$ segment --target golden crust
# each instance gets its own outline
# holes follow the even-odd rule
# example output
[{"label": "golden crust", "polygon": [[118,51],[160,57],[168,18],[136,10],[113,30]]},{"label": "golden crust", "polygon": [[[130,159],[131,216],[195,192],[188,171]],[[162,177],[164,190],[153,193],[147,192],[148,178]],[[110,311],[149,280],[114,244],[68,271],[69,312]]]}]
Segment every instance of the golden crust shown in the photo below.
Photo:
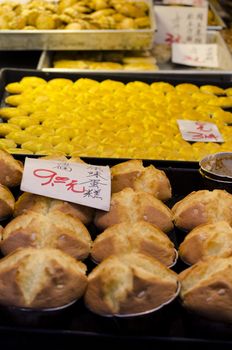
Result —
[{"label": "golden crust", "polygon": [[22,177],[23,170],[23,166],[22,163],[14,159],[12,155],[7,152],[3,150],[0,150],[0,183],[3,185],[10,187],[18,186],[20,184]]},{"label": "golden crust", "polygon": [[157,198],[164,201],[171,198],[171,186],[169,180],[164,172],[164,171],[156,169],[153,165],[147,166],[149,167],[144,167],[141,160],[131,160],[116,165],[111,168],[112,180],[112,192],[118,192],[122,190],[127,187],[130,187],[138,191],[143,191],[149,193],[153,195]]},{"label": "golden crust", "polygon": [[45,247],[52,248],[57,248],[76,258],[81,260],[86,258],[89,255],[92,243],[90,235],[88,231],[78,218],[72,217],[64,213],[51,212],[45,215],[41,213],[31,211],[24,214],[17,217],[10,222],[4,229],[2,234],[1,251],[6,255],[18,248],[23,247],[30,247],[41,248]]},{"label": "golden crust", "polygon": [[14,206],[15,205],[15,201],[14,197],[9,189],[3,185],[0,184],[0,219],[3,219],[13,214]]},{"label": "golden crust", "polygon": [[232,225],[232,195],[224,190],[215,190],[211,191],[205,190],[199,190],[201,191],[192,192],[182,200],[176,203],[172,209],[174,216],[174,222],[176,226],[186,230],[190,230],[199,225],[209,223],[220,221],[225,221]]},{"label": "golden crust", "polygon": [[220,221],[215,223],[209,224],[204,224],[196,227],[186,236],[184,240],[181,244],[179,248],[179,254],[182,259],[186,262],[190,264],[194,264],[201,259],[212,256],[225,257],[232,256],[232,228],[226,221]]},{"label": "golden crust", "polygon": [[140,221],[131,223],[126,222],[114,225],[108,228],[95,239],[91,252],[91,256],[96,262],[100,262],[112,254],[116,254],[134,252],[138,252],[143,254],[152,256],[169,267],[175,259],[175,252],[173,243],[169,239],[159,228],[145,221]]},{"label": "golden crust", "polygon": [[158,307],[167,302],[174,297],[177,290],[178,279],[176,274],[167,268],[154,258],[135,253],[124,255],[113,255],[106,259],[91,272],[88,277],[88,285],[85,296],[85,302],[87,307],[94,312],[101,315],[107,315],[122,314],[126,315],[140,313],[148,311]]},{"label": "golden crust", "polygon": [[210,319],[225,322],[232,322],[232,257],[228,258],[219,258],[213,257],[199,262],[186,270],[180,273],[181,289],[180,296],[185,307]]},{"label": "golden crust", "polygon": [[80,298],[83,294],[86,288],[87,283],[86,270],[86,266],[82,263],[77,261],[73,258],[58,250],[54,249],[39,249],[28,248],[24,249],[20,249],[9,255],[0,261],[0,303],[4,305],[11,305],[20,307],[37,308],[51,308],[65,305],[76,299]]},{"label": "golden crust", "polygon": [[14,216],[20,215],[28,211],[28,210],[33,211],[44,213],[55,211],[60,212],[66,213],[75,218],[79,218],[85,225],[89,224],[93,220],[94,209],[78,204],[50,198],[29,193],[24,192],[19,198],[15,204]]},{"label": "golden crust", "polygon": [[128,221],[133,222],[143,220],[155,225],[163,231],[166,232],[170,231],[173,227],[172,220],[172,213],[170,209],[159,200],[150,194],[143,192],[137,192],[130,188],[126,188],[121,191],[117,193],[112,194],[111,203],[109,212],[97,211],[94,221],[95,225],[100,229],[104,229],[115,224]]}]

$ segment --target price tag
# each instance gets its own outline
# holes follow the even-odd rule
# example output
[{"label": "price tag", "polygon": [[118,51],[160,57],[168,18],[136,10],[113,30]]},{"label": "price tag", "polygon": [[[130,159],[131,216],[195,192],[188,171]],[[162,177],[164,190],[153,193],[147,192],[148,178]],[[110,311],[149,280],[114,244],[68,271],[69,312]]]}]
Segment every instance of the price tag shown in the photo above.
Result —
[{"label": "price tag", "polygon": [[206,43],[206,38],[208,11],[208,7],[195,7],[173,6],[154,6],[155,13],[157,26],[157,31],[155,35],[155,43],[166,43],[171,45],[173,43]]},{"label": "price tag", "polygon": [[188,141],[199,142],[224,142],[223,138],[218,129],[216,125],[212,123],[200,121],[184,120],[177,120],[178,125],[181,133],[184,140]]},{"label": "price tag", "polygon": [[109,166],[98,166],[79,163],[67,163],[53,160],[49,160],[26,158],[24,168],[23,176],[20,189],[23,191],[29,192],[44,196],[68,201],[103,210],[108,211],[110,207],[111,189],[111,176]]},{"label": "price tag", "polygon": [[174,4],[179,5],[185,5],[192,6],[203,7],[208,5],[207,1],[205,0],[163,0],[163,4],[176,5]]},{"label": "price tag", "polygon": [[172,44],[172,62],[186,65],[190,66],[211,67],[215,68],[219,66],[218,57],[218,44]]}]

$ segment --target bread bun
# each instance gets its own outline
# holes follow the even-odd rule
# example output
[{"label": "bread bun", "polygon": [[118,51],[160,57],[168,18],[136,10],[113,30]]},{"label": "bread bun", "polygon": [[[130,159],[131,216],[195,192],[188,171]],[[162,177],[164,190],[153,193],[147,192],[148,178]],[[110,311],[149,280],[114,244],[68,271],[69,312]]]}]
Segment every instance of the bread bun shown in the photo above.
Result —
[{"label": "bread bun", "polygon": [[211,257],[205,260],[200,261],[196,264],[180,273],[181,289],[180,296],[185,307],[210,319],[226,322],[232,322],[232,257],[224,258]]},{"label": "bread bun", "polygon": [[14,197],[9,189],[3,185],[0,184],[0,220],[4,219],[8,217],[13,214],[14,207],[15,203],[15,201]]},{"label": "bread bun", "polygon": [[179,248],[179,255],[186,263],[190,264],[194,264],[201,259],[212,256],[225,257],[232,256],[232,228],[226,221],[220,221],[215,223],[209,224],[204,224],[196,227],[186,236],[184,240],[181,244]]},{"label": "bread bun", "polygon": [[50,248],[57,248],[62,250],[76,258],[81,260],[86,258],[90,252],[92,241],[89,232],[80,220],[69,215],[61,212],[52,211],[46,214],[31,211],[17,217],[10,222],[4,229],[2,235],[1,249],[4,255],[8,254],[16,249],[20,247],[27,247],[31,246],[37,248],[49,247]]},{"label": "bread bun", "polygon": [[121,191],[117,193],[113,193],[111,200],[110,208],[109,212],[97,211],[94,221],[97,227],[103,230],[112,225],[127,221],[132,222],[143,220],[155,225],[163,231],[166,232],[170,231],[173,227],[172,220],[172,213],[170,209],[164,204],[159,200],[150,194],[143,192],[137,192],[130,188],[126,188]]},{"label": "bread bun", "polygon": [[232,195],[227,192],[223,190],[215,190],[211,191],[207,190],[201,190],[199,191],[193,192],[180,201],[176,203],[172,209],[174,216],[174,222],[176,226],[186,230],[191,230],[195,227],[199,225],[207,223],[211,223],[219,221],[225,221],[232,225]]},{"label": "bread bun", "polygon": [[151,257],[136,253],[124,255],[113,255],[102,262],[88,275],[88,285],[85,296],[85,302],[87,307],[92,311],[101,315],[113,315],[117,314],[128,315],[141,313],[152,310],[160,306],[174,298],[178,288],[178,278],[175,272],[171,271],[157,260]]},{"label": "bread bun", "polygon": [[19,185],[21,181],[23,172],[23,164],[20,162],[14,159],[12,155],[7,152],[3,150],[0,150],[0,184],[4,185],[8,187],[14,187]]},{"label": "bread bun", "polygon": [[53,249],[41,249],[27,248],[25,249],[20,249],[0,260],[0,304],[7,305],[30,308],[51,308],[65,305],[76,299],[80,298],[83,294],[87,285],[86,266],[82,263],[77,261],[73,258],[59,250]]},{"label": "bread bun", "polygon": [[14,216],[20,215],[28,211],[28,210],[33,211],[44,213],[50,212],[54,211],[61,212],[68,214],[75,218],[79,218],[85,225],[89,224],[93,220],[94,209],[78,204],[56,199],[46,197],[30,193],[24,192],[15,203]]},{"label": "bread bun", "polygon": [[96,262],[100,262],[113,254],[127,253],[135,251],[147,255],[152,256],[164,264],[168,266],[172,265],[176,256],[174,245],[164,233],[157,227],[145,221],[132,222],[126,222],[114,225],[108,228],[95,239],[91,252],[91,256]]},{"label": "bread bun", "polygon": [[171,198],[171,186],[169,180],[166,175],[164,171],[156,169],[153,165],[146,167],[143,166],[142,160],[130,160],[116,165],[111,168],[112,182],[112,192],[118,192],[122,190],[127,187],[130,187],[137,191],[141,191],[149,193],[153,195],[157,198],[164,201]]}]

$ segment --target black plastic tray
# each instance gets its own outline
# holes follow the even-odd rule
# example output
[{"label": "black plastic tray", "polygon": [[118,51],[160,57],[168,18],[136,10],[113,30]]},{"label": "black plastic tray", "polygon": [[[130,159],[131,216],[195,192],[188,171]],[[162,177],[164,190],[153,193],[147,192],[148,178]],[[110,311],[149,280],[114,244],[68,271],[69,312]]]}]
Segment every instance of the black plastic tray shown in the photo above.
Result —
[{"label": "black plastic tray", "polygon": [[[28,319],[11,317],[0,308],[0,332],[1,346],[5,345],[7,349],[12,348],[28,348],[38,349],[44,346],[58,349],[79,348],[80,344],[86,348],[91,346],[111,349],[121,347],[153,349],[161,349],[167,346],[180,349],[194,349],[198,348],[217,349],[232,349],[232,325],[215,323],[190,314],[181,306],[178,300],[155,313],[131,319],[106,318],[93,314],[85,308],[82,299],[69,309],[66,314],[51,320],[44,320],[28,324]],[[194,162],[145,160],[144,165],[152,164],[165,171],[170,180],[173,191],[173,197],[168,203],[170,207],[178,200],[192,191],[207,188],[205,181],[200,175],[198,163]],[[83,158],[87,163],[99,165],[113,165],[123,161],[125,159]],[[184,233],[175,229],[170,236],[177,247],[184,237]],[[179,260],[173,269],[178,272],[187,267]],[[17,155],[17,159],[24,160],[23,156]],[[91,266],[91,261],[86,263]]]},{"label": "black plastic tray", "polygon": [[12,51],[0,51],[0,68],[9,68],[32,69],[36,69],[36,68],[38,64],[41,53],[40,51],[16,51],[18,52]]}]

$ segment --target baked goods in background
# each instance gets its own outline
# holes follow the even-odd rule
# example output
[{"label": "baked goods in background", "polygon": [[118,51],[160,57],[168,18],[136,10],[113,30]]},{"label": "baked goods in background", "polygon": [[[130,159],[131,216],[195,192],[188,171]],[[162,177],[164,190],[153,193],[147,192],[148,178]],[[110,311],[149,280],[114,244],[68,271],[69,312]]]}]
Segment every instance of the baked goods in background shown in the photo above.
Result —
[{"label": "baked goods in background", "polygon": [[119,254],[133,252],[137,252],[154,257],[166,266],[170,266],[174,263],[176,256],[176,252],[174,248],[174,245],[162,231],[150,223],[143,221],[139,221],[137,222],[125,222],[114,225],[108,228],[96,238],[92,246],[91,255],[95,262],[100,262],[109,256],[115,254]]},{"label": "baked goods in background", "polygon": [[232,225],[232,194],[231,194],[224,190],[215,190],[211,191],[207,190],[202,190],[198,191],[195,191],[186,196],[185,198],[178,202],[173,206],[172,211],[174,215],[174,222],[176,226],[182,229],[187,230],[191,230],[197,226],[203,224],[210,223],[214,223],[220,221],[225,221]]},{"label": "baked goods in background", "polygon": [[167,200],[171,198],[171,186],[169,180],[164,171],[158,169],[151,165],[144,168],[142,160],[130,160],[111,167],[111,172],[112,180],[111,184],[112,188],[112,193],[121,191],[126,187],[130,187],[137,191],[141,191],[152,194],[157,198],[163,201]]},{"label": "baked goods in background", "polygon": [[103,230],[115,224],[124,222],[128,222],[133,223],[133,222],[143,220],[155,225],[159,228],[164,232],[169,232],[173,228],[172,217],[172,213],[170,209],[162,202],[150,194],[148,193],[136,191],[130,188],[126,188],[121,191],[112,194],[110,208],[109,212],[105,212],[98,210],[96,213],[94,220],[95,225],[101,230]]},{"label": "baked goods in background", "polygon": [[108,0],[94,0],[90,1],[84,0],[73,0],[75,1],[59,0],[56,2],[49,2],[42,0],[31,0],[26,3],[20,3],[8,1],[0,4],[0,29],[23,30],[51,30],[56,29],[77,30],[114,29],[142,29],[150,27],[149,10],[147,3],[143,1],[124,0],[123,2],[119,0],[110,1]]},{"label": "baked goods in background", "polygon": [[81,297],[85,291],[87,284],[86,267],[83,263],[76,260],[70,256],[59,250],[53,249],[41,249],[27,248],[25,249],[20,249],[0,260],[0,304],[10,306],[14,306],[26,308],[53,308],[65,305]]},{"label": "baked goods in background", "polygon": [[23,169],[23,164],[15,159],[13,157],[11,154],[1,149],[0,150],[0,184],[4,185],[8,187],[14,187],[19,185],[21,181],[22,177]]},{"label": "baked goods in background", "polygon": [[0,220],[2,220],[12,215],[14,210],[15,200],[14,196],[13,195],[9,189],[5,186],[0,184]]},{"label": "baked goods in background", "polygon": [[89,255],[92,243],[91,237],[88,231],[84,225],[80,220],[60,211],[52,211],[47,213],[28,211],[26,213],[17,217],[7,224],[2,233],[1,250],[5,255],[8,254],[18,248],[23,247],[46,248],[55,248],[60,249],[72,256],[80,260],[84,259]]},{"label": "baked goods in background", "polygon": [[204,224],[196,227],[185,237],[184,241],[180,244],[179,249],[179,255],[182,259],[182,260],[191,265],[197,263],[200,259],[204,259],[208,257],[227,257],[232,256],[232,228],[227,221],[219,221],[214,223],[208,224]]},{"label": "baked goods in background", "polygon": [[79,204],[51,198],[25,192],[18,199],[15,204],[14,212],[14,216],[20,215],[28,211],[33,211],[44,214],[52,212],[57,212],[57,214],[60,212],[71,216],[74,218],[78,218],[83,224],[87,225],[92,221],[94,213],[94,209],[89,207],[84,206]]},{"label": "baked goods in background", "polygon": [[176,295],[178,287],[178,275],[163,265],[156,259],[136,253],[116,256],[114,254],[102,262],[88,275],[88,286],[84,297],[86,306],[95,313],[102,315],[113,315],[117,314],[124,315],[136,314],[150,311],[172,300]]},{"label": "baked goods in background", "polygon": [[184,307],[205,317],[217,321],[228,322],[232,323],[232,257],[226,258],[213,257],[200,261],[191,267],[181,272],[179,276],[181,283],[181,287],[180,296]]}]

